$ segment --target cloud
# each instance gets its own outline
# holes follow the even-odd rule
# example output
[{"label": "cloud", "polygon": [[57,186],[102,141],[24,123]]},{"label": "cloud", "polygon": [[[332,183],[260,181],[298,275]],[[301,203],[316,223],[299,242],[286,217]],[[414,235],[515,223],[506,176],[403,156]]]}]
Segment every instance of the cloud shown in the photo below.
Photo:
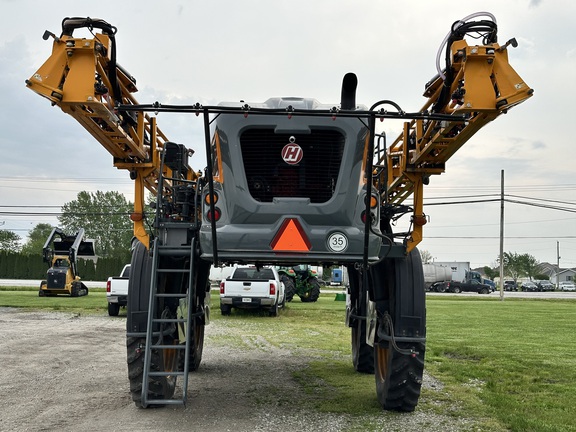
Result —
[{"label": "cloud", "polygon": [[[24,82],[50,54],[51,42],[41,40],[45,28],[57,33],[64,16],[98,16],[117,26],[118,62],[138,79],[137,99],[143,103],[206,103],[213,105],[221,101],[262,102],[270,97],[287,96],[313,97],[324,103],[338,103],[342,76],[352,70],[359,78],[357,101],[368,106],[381,99],[395,100],[405,111],[418,111],[426,100],[422,95],[424,85],[435,73],[434,61],[440,43],[453,22],[473,12],[468,2],[414,0],[410,9],[400,2],[347,1],[335,2],[331,0],[276,2],[265,0],[163,3],[142,0],[137,8],[128,2],[104,0],[94,4],[63,0],[37,14],[30,14],[30,2],[3,1],[0,22],[0,89],[4,102],[0,106],[2,122],[0,170],[0,191],[4,204],[42,203],[59,205],[74,198],[81,189],[99,187],[117,187],[132,193],[125,173],[114,168],[107,152],[74,120],[25,88]],[[499,190],[500,170],[505,169],[507,187],[526,188],[541,198],[564,198],[571,192],[556,185],[573,184],[573,162],[571,157],[574,143],[567,122],[576,94],[573,76],[575,51],[571,35],[572,17],[576,15],[576,4],[565,0],[546,2],[539,0],[487,0],[482,7],[497,16],[501,42],[515,36],[521,45],[509,51],[510,62],[524,80],[536,90],[534,97],[478,132],[447,164],[445,174],[433,177],[425,195]],[[161,113],[157,122],[168,138],[197,150],[191,164],[196,170],[205,167],[203,131],[196,118]],[[494,251],[481,245],[458,248],[458,254],[438,243],[431,252],[445,260],[470,260],[479,265],[494,260]],[[457,226],[464,219],[481,223],[488,211],[462,207],[434,210],[434,223],[444,220]],[[387,121],[378,126],[386,130],[390,144],[402,129],[402,122]],[[576,224],[558,223],[548,229],[563,235],[575,235]],[[60,178],[97,179],[73,184],[67,181],[46,181]],[[519,209],[508,218],[521,220],[528,210]],[[1,176],[19,177],[16,190],[14,182],[1,182]],[[529,187],[535,185],[551,185],[544,193]]]}]

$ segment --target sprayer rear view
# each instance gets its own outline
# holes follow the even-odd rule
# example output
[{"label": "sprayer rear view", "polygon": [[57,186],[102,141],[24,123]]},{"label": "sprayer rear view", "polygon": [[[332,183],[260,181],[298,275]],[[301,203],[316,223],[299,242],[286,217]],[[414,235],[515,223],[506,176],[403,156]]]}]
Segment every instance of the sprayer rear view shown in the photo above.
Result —
[{"label": "sprayer rear view", "polygon": [[[438,53],[437,74],[425,87],[426,104],[417,112],[407,112],[390,100],[380,100],[367,107],[356,102],[357,76],[349,72],[342,81],[340,104],[323,104],[312,98],[276,97],[257,103],[223,103],[217,106],[138,104],[132,94],[137,91],[135,79],[116,62],[116,28],[101,20],[69,17],[63,21],[62,35],[44,34],[54,38],[52,55],[26,84],[76,119],[112,154],[115,167],[128,170],[135,183],[134,234],[127,318],[127,356],[131,396],[138,407],[186,403],[188,374],[201,364],[205,327],[209,322],[209,266],[225,264],[347,266],[349,278],[349,299],[345,322],[351,329],[353,367],[359,372],[374,373],[377,397],[384,410],[413,411],[419,401],[426,345],[425,287],[421,259],[417,250],[427,218],[423,210],[423,189],[432,176],[443,173],[446,161],[483,126],[531,96],[533,91],[508,64],[508,44],[498,45],[495,18],[482,12],[455,22]],[[203,172],[192,170],[187,161],[194,150],[169,140],[147,113],[188,113],[190,120],[203,122],[206,166]],[[403,132],[389,145],[375,127],[381,119],[403,120]],[[81,27],[102,30],[92,39],[73,38],[73,32]],[[156,195],[153,215],[145,209],[144,189]],[[394,233],[395,222],[405,214],[410,220],[409,229]],[[482,44],[467,45],[466,34],[482,35]],[[175,396],[177,378],[183,382]],[[473,21],[484,14],[488,19]]]}]

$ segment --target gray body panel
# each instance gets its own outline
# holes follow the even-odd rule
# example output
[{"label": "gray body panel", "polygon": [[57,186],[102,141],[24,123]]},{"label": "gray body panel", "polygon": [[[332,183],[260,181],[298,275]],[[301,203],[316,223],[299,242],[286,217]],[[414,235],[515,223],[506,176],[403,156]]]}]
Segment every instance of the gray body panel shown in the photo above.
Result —
[{"label": "gray body panel", "polygon": [[[216,119],[216,133],[219,139],[219,148],[222,164],[219,174],[220,182],[215,182],[215,189],[219,195],[217,205],[223,214],[216,224],[218,257],[223,262],[315,263],[330,262],[358,262],[362,260],[364,248],[364,224],[361,219],[361,214],[365,209],[366,188],[364,179],[363,162],[368,132],[366,119],[320,116],[259,115],[251,113],[247,116],[222,114]],[[270,134],[285,136],[288,145],[288,137],[294,137],[296,143],[308,138],[313,131],[318,135],[335,132],[343,138],[343,147],[339,164],[339,172],[333,184],[331,197],[326,200],[300,196],[277,196],[264,200],[256,199],[246,174],[240,138],[245,131],[266,130]],[[310,243],[309,251],[274,251],[271,245],[288,217],[297,220]],[[200,233],[201,258],[213,260],[211,223],[204,218]],[[328,236],[336,231],[346,236],[349,245],[344,250],[335,253],[327,245]],[[371,233],[369,237],[369,261],[377,260],[381,242],[379,237]],[[374,211],[374,232],[379,233],[377,207]],[[297,166],[304,170],[308,149]],[[313,151],[325,151],[327,155],[331,149],[317,149],[327,143],[318,143]],[[317,166],[316,156],[314,168],[305,173],[326,169],[322,165]],[[263,156],[261,163],[266,165],[273,162]],[[203,216],[210,209],[204,202]],[[310,106],[314,104],[314,100],[302,100]],[[277,104],[280,99],[266,101]],[[288,185],[291,180],[285,178]]]}]

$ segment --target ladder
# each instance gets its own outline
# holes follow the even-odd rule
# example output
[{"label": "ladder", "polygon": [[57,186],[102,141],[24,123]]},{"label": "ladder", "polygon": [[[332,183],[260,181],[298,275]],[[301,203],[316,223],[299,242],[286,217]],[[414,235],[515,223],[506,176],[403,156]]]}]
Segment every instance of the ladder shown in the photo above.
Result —
[{"label": "ladder", "polygon": [[[149,303],[145,350],[141,402],[143,407],[153,404],[164,405],[186,405],[187,396],[189,363],[192,336],[189,332],[189,324],[193,318],[192,309],[195,287],[194,282],[194,261],[193,257],[194,247],[189,245],[179,246],[161,246],[158,238],[154,239],[150,297]],[[177,397],[169,399],[150,399],[149,394],[149,382],[155,377],[182,377],[182,393]],[[186,299],[186,317],[164,317],[156,318],[157,303],[159,298],[167,298]],[[189,274],[186,293],[171,293],[157,292],[161,276],[168,273],[179,274]],[[156,350],[165,358],[171,358],[166,355],[168,350],[174,350],[177,356],[184,354],[183,370],[179,370],[178,366],[180,362],[176,361],[176,370],[170,371],[160,371],[152,369],[152,350]],[[163,333],[167,325],[171,326],[175,325],[183,328],[186,335],[185,344],[166,344],[163,340]],[[185,257],[189,255],[190,259],[188,268],[161,268],[161,257]],[[159,327],[159,331],[154,331],[154,327]]]}]

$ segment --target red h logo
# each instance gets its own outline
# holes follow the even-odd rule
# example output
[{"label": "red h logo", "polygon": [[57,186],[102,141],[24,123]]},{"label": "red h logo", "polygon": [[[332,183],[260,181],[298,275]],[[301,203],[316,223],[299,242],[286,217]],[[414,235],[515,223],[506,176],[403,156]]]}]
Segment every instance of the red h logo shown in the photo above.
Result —
[{"label": "red h logo", "polygon": [[294,143],[289,143],[283,147],[281,154],[282,154],[282,158],[287,164],[292,165],[298,164],[302,160],[303,156],[303,150],[298,144]]}]

